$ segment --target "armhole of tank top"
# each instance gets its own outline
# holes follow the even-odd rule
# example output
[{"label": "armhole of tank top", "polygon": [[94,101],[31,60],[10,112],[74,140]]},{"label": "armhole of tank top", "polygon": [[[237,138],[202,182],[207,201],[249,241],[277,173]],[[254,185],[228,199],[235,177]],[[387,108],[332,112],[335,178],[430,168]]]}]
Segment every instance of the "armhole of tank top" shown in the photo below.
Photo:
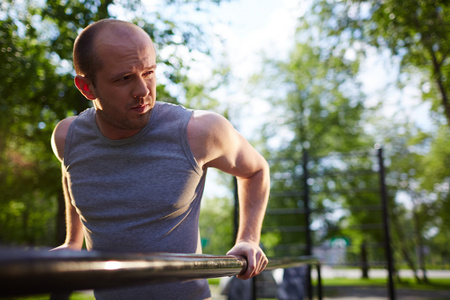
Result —
[{"label": "armhole of tank top", "polygon": [[70,146],[72,141],[75,124],[77,122],[78,118],[78,117],[74,119],[69,126],[69,127],[65,140],[64,152],[63,161],[64,166],[67,170],[67,165],[70,164],[70,158],[69,160],[70,152]]},{"label": "armhole of tank top", "polygon": [[194,156],[188,141],[187,128],[189,122],[193,114],[193,110],[188,110],[189,114],[186,118],[182,118],[183,121],[180,127],[180,137],[185,154],[188,160],[191,164],[194,170],[197,174],[201,176],[203,175],[203,171],[202,170],[199,166]]}]

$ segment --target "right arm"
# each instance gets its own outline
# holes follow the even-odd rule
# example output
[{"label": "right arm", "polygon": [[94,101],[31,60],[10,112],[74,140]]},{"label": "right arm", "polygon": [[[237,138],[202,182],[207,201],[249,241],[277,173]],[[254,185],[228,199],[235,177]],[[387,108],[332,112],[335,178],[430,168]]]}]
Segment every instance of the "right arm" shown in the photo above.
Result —
[{"label": "right arm", "polygon": [[64,244],[52,250],[66,249],[81,250],[84,238],[83,227],[79,216],[75,208],[72,204],[72,200],[68,188],[68,181],[66,172],[63,164],[65,141],[70,124],[74,121],[76,117],[72,117],[63,120],[56,126],[53,132],[51,142],[54,153],[61,162],[62,166],[62,184],[65,202],[66,226],[66,238]]}]

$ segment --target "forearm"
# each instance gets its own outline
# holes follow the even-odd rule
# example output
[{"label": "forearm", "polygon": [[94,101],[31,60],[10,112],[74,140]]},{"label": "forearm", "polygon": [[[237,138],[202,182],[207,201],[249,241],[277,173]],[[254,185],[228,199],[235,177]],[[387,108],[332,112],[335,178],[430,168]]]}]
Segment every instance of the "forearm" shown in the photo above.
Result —
[{"label": "forearm", "polygon": [[240,217],[239,228],[237,238],[237,242],[242,241],[253,242],[251,243],[259,244],[262,225],[267,205],[270,188],[270,183],[269,168],[266,162],[264,161],[260,170],[252,176],[248,178],[237,178],[238,184],[238,192],[240,208]]},{"label": "forearm", "polygon": [[80,218],[75,208],[72,204],[71,198],[70,194],[68,190],[68,185],[67,178],[63,173],[63,179],[62,183],[65,201],[65,208],[66,220],[66,238],[64,244],[54,249],[66,249],[81,250],[83,243],[84,239],[83,226],[81,222]]},{"label": "forearm", "polygon": [[64,245],[71,249],[77,250],[81,250],[84,240],[83,226],[79,218],[78,214],[73,206],[66,209],[66,237]]}]

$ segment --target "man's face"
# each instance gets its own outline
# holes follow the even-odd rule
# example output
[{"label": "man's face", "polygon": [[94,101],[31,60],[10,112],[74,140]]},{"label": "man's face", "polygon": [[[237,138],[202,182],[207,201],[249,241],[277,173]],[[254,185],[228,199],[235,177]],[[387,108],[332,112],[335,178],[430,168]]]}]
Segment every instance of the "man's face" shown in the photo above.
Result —
[{"label": "man's face", "polygon": [[143,32],[136,30],[116,30],[108,31],[100,36],[96,42],[96,51],[101,59],[103,67],[96,74],[96,83],[94,89],[96,99],[94,101],[97,114],[97,124],[104,135],[112,139],[118,139],[132,136],[145,127],[149,119],[156,100],[156,80],[155,76],[156,62],[156,54],[150,38]]}]

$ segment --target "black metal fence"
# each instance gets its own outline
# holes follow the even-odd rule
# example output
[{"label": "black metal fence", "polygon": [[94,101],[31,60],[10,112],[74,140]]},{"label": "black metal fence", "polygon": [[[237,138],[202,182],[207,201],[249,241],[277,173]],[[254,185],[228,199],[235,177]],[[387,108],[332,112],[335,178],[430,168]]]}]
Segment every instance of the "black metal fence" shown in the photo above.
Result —
[{"label": "black metal fence", "polygon": [[[263,229],[263,235],[274,236],[280,241],[272,245],[265,245],[267,254],[276,256],[311,255],[319,257],[324,265],[328,264],[337,266],[352,265],[367,271],[371,267],[385,267],[388,272],[388,297],[395,300],[395,289],[393,279],[394,270],[392,252],[383,156],[383,149],[378,145],[370,152],[335,153],[322,157],[311,156],[305,151],[296,157],[278,158],[271,161],[272,184],[271,195]],[[339,246],[343,249],[342,257],[346,261],[328,261],[326,257],[336,259],[339,255],[330,254],[333,247],[330,241],[348,244]],[[331,220],[337,211],[346,214],[342,219],[346,221],[350,220],[354,223],[344,224]],[[352,232],[364,236],[366,240],[356,242],[347,240],[346,236]],[[309,271],[305,282],[311,292],[311,275]],[[310,292],[309,299],[313,298]]]}]

